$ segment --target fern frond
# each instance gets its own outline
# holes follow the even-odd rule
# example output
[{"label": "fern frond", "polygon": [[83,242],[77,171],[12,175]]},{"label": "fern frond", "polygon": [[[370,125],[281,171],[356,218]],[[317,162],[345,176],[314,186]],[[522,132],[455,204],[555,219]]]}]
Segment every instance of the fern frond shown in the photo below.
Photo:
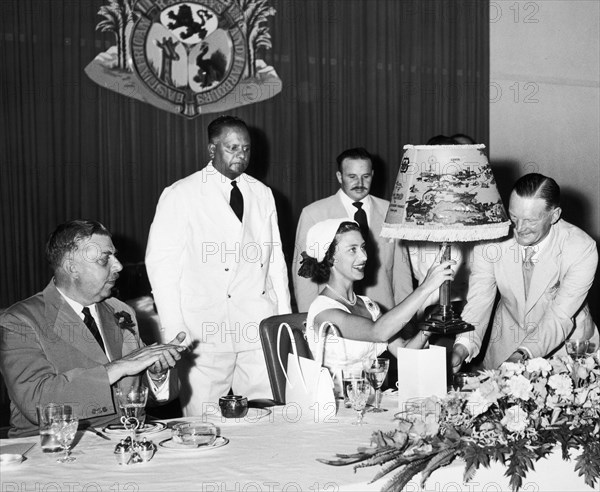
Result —
[{"label": "fern frond", "polygon": [[452,448],[440,452],[431,459],[428,463],[426,467],[422,472],[421,481],[421,488],[424,488],[426,480],[427,480],[433,471],[452,462],[455,458],[457,456],[458,452],[456,448]]},{"label": "fern frond", "polygon": [[416,460],[406,466],[396,474],[382,487],[381,491],[386,492],[390,491],[395,492],[401,492],[412,477],[418,473],[426,467],[428,462],[432,458],[428,455],[427,457]]}]

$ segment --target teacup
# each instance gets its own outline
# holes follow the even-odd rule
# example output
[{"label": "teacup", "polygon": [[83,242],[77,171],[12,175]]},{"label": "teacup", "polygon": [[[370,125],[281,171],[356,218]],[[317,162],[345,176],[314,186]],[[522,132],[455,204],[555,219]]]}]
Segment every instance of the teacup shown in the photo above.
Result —
[{"label": "teacup", "polygon": [[221,412],[222,416],[226,418],[242,418],[246,416],[248,411],[248,402],[247,398],[239,395],[227,395],[229,396],[224,396],[219,399],[219,405]]},{"label": "teacup", "polygon": [[211,423],[189,422],[174,425],[171,432],[173,442],[181,445],[194,447],[209,446],[213,444],[217,438],[218,430],[216,426]]}]

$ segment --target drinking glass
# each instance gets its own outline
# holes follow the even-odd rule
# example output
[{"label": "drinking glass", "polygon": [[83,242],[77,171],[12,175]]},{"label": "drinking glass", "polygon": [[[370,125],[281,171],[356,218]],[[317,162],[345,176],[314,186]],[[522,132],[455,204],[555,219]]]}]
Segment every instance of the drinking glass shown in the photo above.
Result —
[{"label": "drinking glass", "polygon": [[371,391],[371,384],[364,378],[362,379],[357,379],[350,381],[346,389],[349,401],[352,407],[357,413],[357,420],[352,425],[361,425],[366,422],[363,421],[364,410]]},{"label": "drinking glass", "polygon": [[118,401],[121,418],[121,422],[126,430],[131,430],[132,436],[132,441],[135,441],[136,434],[136,430],[144,427],[146,415],[145,410],[145,406],[147,402],[148,394],[148,387],[141,385],[132,385],[128,387],[118,386],[116,390],[116,394]]},{"label": "drinking glass", "polygon": [[565,341],[565,347],[567,352],[574,360],[579,358],[585,356],[588,350],[589,346],[589,340],[585,339],[572,339],[570,338]]},{"label": "drinking glass", "polygon": [[65,405],[57,403],[49,403],[46,405],[36,405],[37,416],[38,420],[41,446],[42,451],[45,453],[51,453],[61,451],[61,447],[55,435],[56,426],[53,427],[53,422],[62,417],[65,413]]},{"label": "drinking glass", "polygon": [[70,463],[76,461],[76,457],[70,456],[70,448],[76,433],[78,427],[79,419],[70,415],[64,415],[54,421],[52,425],[55,428],[54,433],[55,437],[62,447],[64,451],[64,456],[57,459],[57,462],[62,463]]},{"label": "drinking glass", "polygon": [[345,407],[350,408],[351,406],[350,400],[349,400],[347,388],[350,383],[360,379],[365,379],[365,374],[362,368],[353,367],[351,368],[346,368],[342,369],[342,387]]},{"label": "drinking glass", "polygon": [[374,412],[380,412],[387,411],[386,409],[382,409],[379,402],[380,398],[380,389],[386,377],[389,367],[389,360],[386,358],[375,358],[371,359],[367,359],[363,361],[363,367],[370,382],[375,390],[375,407],[370,410]]}]

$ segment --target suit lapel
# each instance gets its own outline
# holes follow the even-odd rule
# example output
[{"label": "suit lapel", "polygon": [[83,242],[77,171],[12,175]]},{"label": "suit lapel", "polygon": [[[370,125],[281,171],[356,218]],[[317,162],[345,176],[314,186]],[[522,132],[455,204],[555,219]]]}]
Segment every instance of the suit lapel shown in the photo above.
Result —
[{"label": "suit lapel", "polygon": [[[198,193],[196,197],[198,210],[202,210],[202,220],[207,218],[214,222],[214,227],[216,231],[223,231],[223,234],[228,236],[241,237],[242,229],[242,225],[229,204],[230,190],[231,186],[228,184],[225,193],[223,189],[224,184],[221,180],[226,179],[217,171],[213,167],[210,173],[207,167],[199,174]],[[245,223],[249,205],[247,197],[247,191],[245,186],[241,186],[240,190],[244,199],[244,221]],[[207,202],[211,204],[210,210],[206,209]],[[245,178],[240,178],[240,182]]]},{"label": "suit lapel", "polygon": [[548,289],[550,285],[557,276],[559,269],[560,257],[562,253],[561,249],[556,243],[556,235],[552,227],[550,234],[549,241],[539,256],[538,261],[534,268],[531,280],[530,289],[526,304],[526,313],[533,309],[541,297]]},{"label": "suit lapel", "polygon": [[105,302],[97,303],[97,309],[101,324],[101,329],[104,336],[105,347],[111,361],[122,358],[122,354],[123,338],[122,329],[118,326],[113,309]]},{"label": "suit lapel", "polygon": [[513,295],[519,311],[519,319],[524,319],[525,313],[525,295],[522,266],[522,260],[520,248],[514,238],[507,241],[502,252],[502,257],[501,268],[497,269],[497,273],[504,275],[503,283],[509,287],[503,290],[503,295]]},{"label": "suit lapel", "polygon": [[[348,213],[341,200],[337,193],[333,197],[332,204],[333,206],[331,210],[331,217],[337,217],[341,218],[348,217]],[[354,220],[352,215],[350,218]],[[344,193],[341,190],[340,193]]]},{"label": "suit lapel", "polygon": [[383,211],[379,206],[379,202],[374,199],[369,195],[371,203],[371,217],[369,217],[370,222],[369,225],[370,230],[373,231],[374,238],[377,240],[381,231],[383,225],[384,217],[386,213],[387,208]]},{"label": "suit lapel", "polygon": [[55,321],[47,328],[54,331],[54,336],[62,339],[74,349],[81,352],[91,359],[103,365],[109,361],[106,355],[95,340],[87,327],[78,315],[64,299],[51,280],[51,282],[44,291],[44,295],[46,300],[45,315],[45,319]]}]

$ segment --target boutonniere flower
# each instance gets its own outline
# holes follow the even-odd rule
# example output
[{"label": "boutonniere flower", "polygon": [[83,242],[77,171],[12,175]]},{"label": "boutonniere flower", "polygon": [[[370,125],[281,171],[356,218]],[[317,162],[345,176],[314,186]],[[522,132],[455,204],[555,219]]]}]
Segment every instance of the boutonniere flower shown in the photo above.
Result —
[{"label": "boutonniere flower", "polygon": [[113,313],[120,329],[133,331],[131,332],[134,333],[135,322],[133,321],[131,316],[128,312],[124,311],[123,311]]}]

